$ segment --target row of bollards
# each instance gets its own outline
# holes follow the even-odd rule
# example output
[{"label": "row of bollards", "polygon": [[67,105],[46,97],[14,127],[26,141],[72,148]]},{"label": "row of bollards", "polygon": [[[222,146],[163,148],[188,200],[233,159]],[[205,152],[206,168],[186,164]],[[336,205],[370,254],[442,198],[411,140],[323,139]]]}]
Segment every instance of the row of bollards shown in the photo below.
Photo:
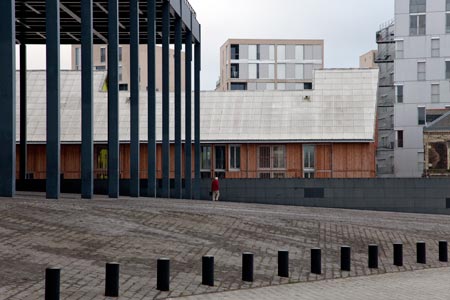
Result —
[{"label": "row of bollards", "polygon": [[[119,297],[119,281],[120,265],[117,263],[106,263],[105,290],[105,296],[110,297]],[[60,268],[47,268],[45,282],[45,300],[59,300],[60,288]],[[170,291],[170,259],[166,258],[157,259],[157,290],[162,291]],[[202,256],[202,285],[214,286],[214,256]],[[253,282],[254,278],[254,254],[249,252],[242,253],[242,280],[246,282]],[[283,277],[289,277],[289,251],[281,249],[278,253],[278,276]],[[311,264],[310,269],[312,274],[322,274],[322,257],[320,248],[313,248],[311,251]],[[340,267],[342,271],[351,271],[351,246],[341,246]],[[378,245],[371,243],[368,247],[368,268],[378,268]],[[393,264],[396,266],[403,266],[403,243],[395,243],[393,246]],[[426,264],[426,242],[417,242],[416,247],[417,263],[422,264]],[[439,241],[439,262],[448,262],[448,246],[447,241]]]}]

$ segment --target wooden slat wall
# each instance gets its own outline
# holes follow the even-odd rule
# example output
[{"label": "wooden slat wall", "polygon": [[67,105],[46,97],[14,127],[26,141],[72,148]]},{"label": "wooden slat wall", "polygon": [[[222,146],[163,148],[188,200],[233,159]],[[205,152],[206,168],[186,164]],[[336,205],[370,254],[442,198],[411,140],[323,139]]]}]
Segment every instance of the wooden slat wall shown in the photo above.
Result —
[{"label": "wooden slat wall", "polygon": [[[316,145],[316,178],[368,178],[375,177],[375,143],[360,143],[358,144],[330,144]],[[241,144],[241,171],[226,171],[226,178],[258,178],[258,144]],[[61,145],[61,168],[65,179],[76,179],[81,177],[81,149],[80,145]],[[303,178],[303,171],[302,144],[286,144],[286,178]],[[46,165],[45,145],[28,145],[28,173],[34,173],[34,179],[45,179]],[[120,146],[120,168],[121,178],[126,179],[130,177],[130,146],[125,144]],[[147,178],[147,164],[148,160],[147,145],[143,144],[141,148],[141,178]],[[157,177],[162,178],[162,169],[161,157],[162,149],[161,145],[157,145]],[[171,177],[174,177],[174,145],[171,145]],[[17,178],[19,175],[20,147],[17,145]],[[192,176],[194,176],[194,146],[192,146]],[[229,148],[227,144],[226,150],[227,168],[229,168]],[[214,163],[214,150],[212,157]],[[182,163],[184,167],[184,154]],[[213,150],[215,145],[211,145]],[[184,168],[182,172],[184,178]]]}]

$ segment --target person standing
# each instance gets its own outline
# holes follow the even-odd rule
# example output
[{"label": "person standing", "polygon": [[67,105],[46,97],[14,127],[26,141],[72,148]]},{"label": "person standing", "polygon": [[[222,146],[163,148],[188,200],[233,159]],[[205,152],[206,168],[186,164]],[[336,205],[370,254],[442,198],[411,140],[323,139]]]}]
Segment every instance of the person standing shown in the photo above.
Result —
[{"label": "person standing", "polygon": [[215,177],[213,181],[212,182],[211,186],[212,196],[212,201],[218,201],[219,199],[220,194],[219,189],[219,182],[218,177]]}]

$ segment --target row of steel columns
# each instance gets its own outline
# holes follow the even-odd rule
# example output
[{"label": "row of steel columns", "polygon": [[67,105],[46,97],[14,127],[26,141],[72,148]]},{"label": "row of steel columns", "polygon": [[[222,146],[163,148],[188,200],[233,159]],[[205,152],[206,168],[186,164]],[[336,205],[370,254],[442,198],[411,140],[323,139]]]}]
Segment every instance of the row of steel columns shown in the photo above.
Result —
[{"label": "row of steel columns", "polygon": [[[130,0],[130,123],[131,131],[130,154],[130,196],[135,197],[142,195],[152,197],[199,198],[200,167],[200,42],[194,39],[192,33],[186,28],[185,44],[185,108],[185,139],[184,166],[185,189],[182,188],[182,179],[181,100],[181,77],[182,23],[181,16],[175,16],[175,159],[174,189],[171,196],[170,177],[170,167],[169,112],[170,106],[169,83],[170,27],[171,9],[169,1],[163,0],[162,31],[163,66],[162,113],[162,186],[158,188],[156,174],[156,82],[156,51],[156,0],[147,0],[148,38],[147,36],[148,56],[148,182],[146,191],[140,190],[139,79],[139,0]],[[15,47],[16,41],[15,18],[15,0],[1,0],[0,5],[0,63],[3,67],[0,74],[0,144],[3,145],[0,151],[0,196],[11,197],[15,195],[16,161],[16,102]],[[60,17],[59,0],[46,0],[46,69],[47,95],[46,194],[48,199],[59,199],[61,186],[60,167]],[[91,199],[94,191],[93,89],[93,0],[81,0],[81,35],[82,69],[81,73],[82,131],[81,164],[81,190],[82,198]],[[111,198],[119,197],[119,76],[119,13],[118,0],[108,0],[108,191]],[[20,179],[25,179],[27,171],[26,108],[26,44],[22,41],[20,48]],[[191,126],[192,88],[192,46],[194,42],[194,91],[195,169],[194,184],[192,189],[192,130]]]}]

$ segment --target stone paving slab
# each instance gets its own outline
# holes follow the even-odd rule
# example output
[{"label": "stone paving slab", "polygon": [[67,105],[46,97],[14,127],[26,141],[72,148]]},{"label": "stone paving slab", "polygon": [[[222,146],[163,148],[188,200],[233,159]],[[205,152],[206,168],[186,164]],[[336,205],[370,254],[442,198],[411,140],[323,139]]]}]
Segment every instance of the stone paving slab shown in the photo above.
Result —
[{"label": "stone paving slab", "polygon": [[334,300],[339,299],[354,300],[367,299],[390,300],[421,300],[425,299],[430,300],[446,300],[450,299],[450,268],[441,268],[398,273],[330,280],[326,280],[306,283],[289,284],[277,286],[218,293],[194,296],[175,298],[178,300],[234,300],[238,299],[255,300],[267,300],[280,299],[287,300],[291,299],[302,300]]},{"label": "stone paving slab", "polygon": [[[116,261],[121,264],[121,299],[159,299],[311,281],[362,276],[449,266],[437,261],[438,240],[450,238],[450,217],[446,216],[278,206],[250,204],[158,199],[141,199],[122,198],[114,201],[104,197],[98,197],[93,200],[81,200],[78,196],[64,195],[60,201],[46,200],[43,194],[21,193],[15,199],[0,198],[0,299],[43,299],[44,271],[47,266],[58,266],[62,268],[61,289],[62,299],[103,299],[105,262]],[[171,261],[171,291],[162,293],[156,290],[156,260],[160,257],[169,257]],[[214,287],[201,286],[201,259],[202,255],[215,255],[216,283]],[[250,251],[255,254],[255,283],[245,283],[241,281],[241,252]],[[291,276],[288,280],[276,277],[277,261],[277,252],[280,248],[290,250]],[[321,247],[323,252],[323,275],[311,275],[309,271],[310,250],[314,247]],[[352,272],[339,271],[339,250],[341,245],[352,245]],[[376,270],[367,269],[367,244],[378,243],[380,247],[380,268]],[[403,267],[392,266],[392,242],[404,242],[405,258]],[[429,258],[426,265],[415,264],[415,243],[420,240],[426,241]]]}]

